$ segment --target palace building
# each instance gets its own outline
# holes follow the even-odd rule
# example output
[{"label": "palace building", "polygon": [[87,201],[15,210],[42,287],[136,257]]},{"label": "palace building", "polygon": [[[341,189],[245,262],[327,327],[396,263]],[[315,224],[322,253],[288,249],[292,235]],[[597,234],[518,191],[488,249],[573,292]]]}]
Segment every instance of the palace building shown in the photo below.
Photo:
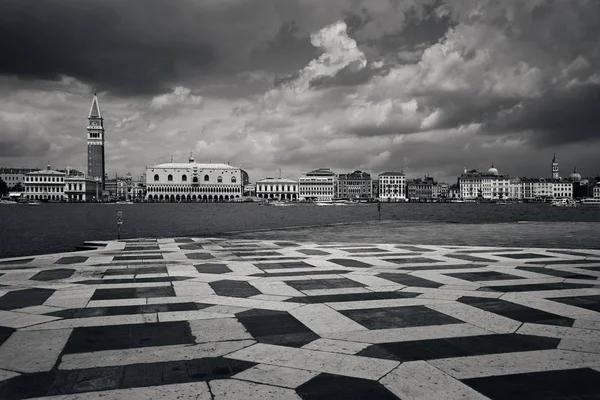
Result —
[{"label": "palace building", "polygon": [[146,167],[146,187],[147,193],[146,197],[147,201],[170,202],[197,202],[201,201],[206,202],[231,201],[242,196],[243,192],[244,178],[245,171],[240,168],[221,163],[196,163],[191,155],[187,163],[167,163]]}]

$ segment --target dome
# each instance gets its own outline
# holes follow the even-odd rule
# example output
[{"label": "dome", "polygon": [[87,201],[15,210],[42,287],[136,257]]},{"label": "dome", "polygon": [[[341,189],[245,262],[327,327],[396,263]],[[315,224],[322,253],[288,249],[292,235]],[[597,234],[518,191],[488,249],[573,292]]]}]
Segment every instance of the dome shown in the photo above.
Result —
[{"label": "dome", "polygon": [[495,175],[499,175],[499,173],[497,169],[493,166],[493,163],[492,166],[487,170],[488,174]]},{"label": "dome", "polygon": [[581,181],[582,177],[581,176],[577,171],[575,168],[573,172],[570,176],[570,179],[573,181]]}]

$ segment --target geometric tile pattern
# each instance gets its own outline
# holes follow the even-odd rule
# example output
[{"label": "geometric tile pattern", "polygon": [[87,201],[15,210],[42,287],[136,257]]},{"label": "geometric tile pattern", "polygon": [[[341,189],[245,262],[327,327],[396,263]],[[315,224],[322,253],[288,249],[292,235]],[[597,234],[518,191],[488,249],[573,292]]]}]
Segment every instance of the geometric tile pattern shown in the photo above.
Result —
[{"label": "geometric tile pattern", "polygon": [[388,244],[315,243],[287,241],[260,241],[225,238],[169,238],[101,242],[97,250],[0,260],[0,399],[57,397],[63,399],[85,398],[308,399],[599,399],[600,370],[600,251]]}]

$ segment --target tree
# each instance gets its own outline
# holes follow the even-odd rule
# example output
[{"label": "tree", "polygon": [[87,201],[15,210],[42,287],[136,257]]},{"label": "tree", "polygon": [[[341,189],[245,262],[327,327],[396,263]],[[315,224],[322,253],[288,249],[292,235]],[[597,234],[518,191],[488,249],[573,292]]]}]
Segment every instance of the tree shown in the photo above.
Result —
[{"label": "tree", "polygon": [[13,191],[14,190],[16,192],[23,192],[25,191],[24,187],[21,182],[18,182],[14,187]]},{"label": "tree", "polygon": [[4,195],[8,193],[9,192],[7,184],[0,178],[0,195]]}]

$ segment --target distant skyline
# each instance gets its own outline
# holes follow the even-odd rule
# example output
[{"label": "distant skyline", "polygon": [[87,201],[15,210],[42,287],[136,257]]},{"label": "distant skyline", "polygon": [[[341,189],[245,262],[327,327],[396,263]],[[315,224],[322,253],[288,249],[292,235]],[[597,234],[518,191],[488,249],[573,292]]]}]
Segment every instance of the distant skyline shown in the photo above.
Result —
[{"label": "distant skyline", "polygon": [[248,170],[252,182],[267,176],[293,177],[322,166],[343,174],[358,169],[374,174],[403,169],[411,178],[427,175],[452,183],[464,168],[486,170],[491,165],[512,176],[549,176],[552,157],[555,152],[564,178],[576,167],[583,176],[600,176],[600,40],[600,3],[596,0],[503,0],[326,0],[212,0],[171,3],[157,0],[49,1],[18,0],[0,3],[0,154],[0,166],[27,167],[86,168],[86,124],[93,93],[96,89],[105,122],[107,174],[141,176],[146,166],[171,161],[186,162],[191,150],[197,162],[228,162]]}]

